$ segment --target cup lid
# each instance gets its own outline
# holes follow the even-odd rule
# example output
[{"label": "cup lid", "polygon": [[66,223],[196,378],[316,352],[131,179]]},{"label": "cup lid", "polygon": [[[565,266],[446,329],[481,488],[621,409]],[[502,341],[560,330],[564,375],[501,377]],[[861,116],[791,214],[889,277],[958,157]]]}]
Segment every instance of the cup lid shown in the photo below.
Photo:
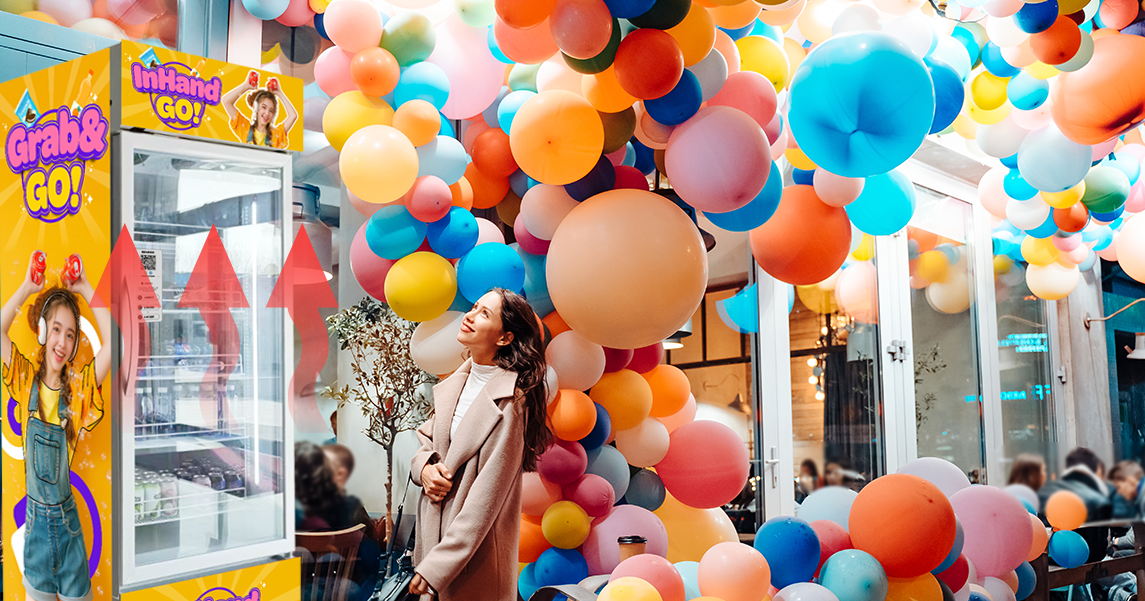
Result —
[{"label": "cup lid", "polygon": [[623,536],[618,538],[618,544],[647,544],[647,539],[641,536],[637,535],[629,535],[627,536]]}]

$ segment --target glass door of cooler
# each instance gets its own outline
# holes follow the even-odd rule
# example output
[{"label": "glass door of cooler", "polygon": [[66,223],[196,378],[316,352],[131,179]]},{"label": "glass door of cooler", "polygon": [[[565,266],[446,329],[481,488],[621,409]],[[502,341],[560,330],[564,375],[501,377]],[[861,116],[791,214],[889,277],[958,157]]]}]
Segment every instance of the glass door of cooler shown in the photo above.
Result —
[{"label": "glass door of cooler", "polygon": [[161,307],[143,310],[142,320],[150,335],[150,348],[137,365],[135,394],[122,401],[118,525],[122,550],[120,589],[130,590],[224,570],[293,550],[293,428],[285,403],[291,354],[285,310],[265,308],[288,249],[290,228],[287,200],[291,177],[289,155],[146,134],[124,133],[121,137],[122,202],[117,217],[130,232]]}]

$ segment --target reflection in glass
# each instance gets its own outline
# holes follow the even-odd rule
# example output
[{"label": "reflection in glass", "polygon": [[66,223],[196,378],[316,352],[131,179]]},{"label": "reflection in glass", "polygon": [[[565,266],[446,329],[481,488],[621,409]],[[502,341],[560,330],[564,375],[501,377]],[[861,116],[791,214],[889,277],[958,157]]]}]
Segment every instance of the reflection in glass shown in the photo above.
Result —
[{"label": "reflection in glass", "polygon": [[[149,45],[177,49],[178,37],[178,0],[159,0],[148,2],[118,2],[78,0],[74,2],[40,2],[34,10],[36,20],[66,27],[116,40],[124,39],[142,42]],[[33,10],[31,2],[2,2],[0,6],[0,11],[24,15]]]}]

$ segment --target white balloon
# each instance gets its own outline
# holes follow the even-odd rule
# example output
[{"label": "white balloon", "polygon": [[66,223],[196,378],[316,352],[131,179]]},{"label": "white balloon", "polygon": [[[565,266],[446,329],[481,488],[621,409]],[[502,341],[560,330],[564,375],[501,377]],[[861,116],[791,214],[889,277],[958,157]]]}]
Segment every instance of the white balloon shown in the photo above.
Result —
[{"label": "white balloon", "polygon": [[93,14],[92,3],[88,0],[39,0],[37,9],[55,18],[58,23],[65,27],[70,27],[80,21],[91,18]]},{"label": "white balloon", "polygon": [[636,467],[651,467],[663,460],[669,448],[670,437],[667,429],[661,422],[654,418],[647,418],[636,427],[628,430],[624,430],[616,432],[616,447],[622,453],[629,464]]},{"label": "white balloon", "polygon": [[453,372],[465,361],[467,350],[457,339],[465,313],[458,311],[447,311],[439,317],[419,324],[415,330],[410,342],[410,350],[412,358],[421,369],[431,374],[443,374]]},{"label": "white balloon", "polygon": [[726,60],[721,52],[713,48],[704,59],[688,68],[697,78],[701,86],[702,94],[702,101],[708,101],[718,93],[726,81],[728,74],[728,68]]},{"label": "white balloon", "polygon": [[832,35],[857,31],[877,31],[881,30],[878,13],[874,8],[860,4],[852,4],[839,13],[832,25]]},{"label": "white balloon", "polygon": [[1022,141],[1029,132],[1017,124],[1011,117],[1007,117],[998,123],[979,126],[975,140],[980,150],[988,156],[996,158],[1005,158],[1017,153]]},{"label": "white balloon", "polygon": [[591,388],[603,374],[607,362],[603,347],[588,340],[572,330],[562,333],[552,339],[546,350],[546,361],[556,372],[562,386],[567,389],[582,391]]},{"label": "white balloon", "polygon": [[1040,509],[1040,502],[1037,493],[1027,485],[1021,484],[1011,484],[1004,489],[1018,499],[1026,502],[1036,510]]},{"label": "white balloon", "polygon": [[886,24],[883,31],[903,41],[920,58],[927,56],[934,50],[937,44],[936,34],[929,18],[917,11],[895,19]]},{"label": "white balloon", "polygon": [[931,307],[938,312],[948,314],[957,314],[966,311],[970,305],[970,284],[967,276],[963,272],[954,271],[945,282],[934,282],[926,288],[926,298]]},{"label": "white balloon", "polygon": [[986,28],[989,39],[1002,48],[1010,48],[1018,46],[1029,37],[1029,34],[1021,30],[1012,18],[992,18],[987,19]]},{"label": "white balloon", "polygon": [[1028,200],[1011,199],[1007,202],[1006,211],[1006,219],[1016,227],[1022,230],[1031,230],[1045,223],[1049,217],[1051,209],[1038,195]]}]

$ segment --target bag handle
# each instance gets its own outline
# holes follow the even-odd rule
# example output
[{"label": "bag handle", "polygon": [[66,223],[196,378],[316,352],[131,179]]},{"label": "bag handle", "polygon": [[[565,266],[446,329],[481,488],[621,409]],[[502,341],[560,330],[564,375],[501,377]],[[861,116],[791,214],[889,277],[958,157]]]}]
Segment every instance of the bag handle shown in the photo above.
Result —
[{"label": "bag handle", "polygon": [[403,513],[404,503],[408,494],[409,487],[412,482],[412,472],[408,478],[395,516],[391,535],[387,543],[386,554],[387,562],[386,573],[386,577],[391,576],[394,563],[393,558],[393,551],[395,542],[398,536],[399,529]]}]

